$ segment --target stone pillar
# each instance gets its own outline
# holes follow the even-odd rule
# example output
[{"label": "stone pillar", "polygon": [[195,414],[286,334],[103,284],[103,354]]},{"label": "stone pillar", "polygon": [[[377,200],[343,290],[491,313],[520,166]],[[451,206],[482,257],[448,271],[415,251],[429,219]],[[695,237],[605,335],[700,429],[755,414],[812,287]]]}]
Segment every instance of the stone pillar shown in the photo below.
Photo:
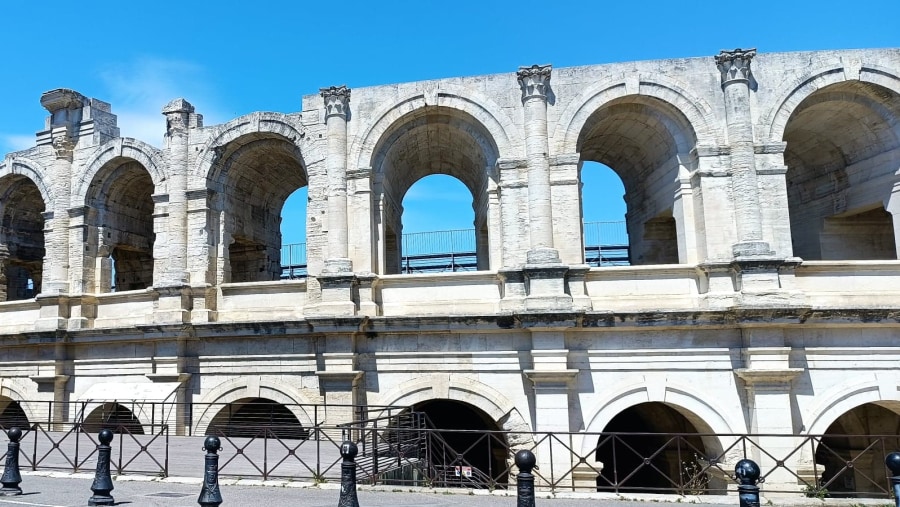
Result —
[{"label": "stone pillar", "polygon": [[691,176],[694,157],[690,154],[678,154],[679,168],[679,174],[675,193],[673,214],[676,220],[676,226],[679,264],[695,264],[701,260],[698,254],[697,224],[694,209],[694,196]]},{"label": "stone pillar", "polygon": [[[569,400],[570,388],[574,381],[578,371],[568,368],[568,350],[565,343],[565,332],[561,330],[547,329],[532,329],[532,353],[533,369],[523,371],[527,378],[532,381],[534,392],[534,429],[538,432],[570,432],[570,405]],[[536,450],[539,468],[549,476],[551,467],[555,477],[559,477],[573,467],[571,453],[564,452],[562,448],[555,448],[551,454],[550,449],[553,439],[542,439],[542,443]]]},{"label": "stone pillar", "polygon": [[375,230],[373,222],[374,213],[372,199],[371,168],[361,168],[347,173],[348,207],[348,236],[353,238],[352,244],[348,245],[352,267],[359,272],[375,272],[372,253]]},{"label": "stone pillar", "polygon": [[190,127],[197,124],[194,106],[180,97],[171,101],[161,109],[166,121],[166,133],[164,139],[164,155],[169,172],[169,195],[154,195],[154,229],[156,236],[154,247],[154,286],[158,292],[159,299],[154,312],[154,323],[190,323],[192,305],[189,286],[188,255],[188,219],[187,178],[189,162],[189,151]]},{"label": "stone pillar", "polygon": [[552,219],[551,185],[549,163],[549,146],[547,124],[547,105],[550,89],[551,65],[528,67],[520,67],[517,73],[519,83],[522,90],[522,99],[524,110],[525,146],[526,150],[530,233],[530,249],[527,255],[528,264],[559,263],[559,253],[554,249]]},{"label": "stone pillar", "polygon": [[724,96],[727,129],[731,160],[731,174],[736,225],[738,233],[738,241],[732,248],[734,257],[757,256],[761,255],[768,256],[774,255],[768,243],[763,240],[760,208],[759,191],[755,162],[754,143],[750,105],[751,60],[756,54],[755,49],[745,50],[737,49],[733,51],[723,51],[714,58],[721,73],[722,88]]},{"label": "stone pillar", "polygon": [[568,153],[552,157],[550,163],[552,179],[553,225],[554,243],[563,262],[570,265],[584,263],[584,243],[582,235],[581,184],[579,178],[580,155],[576,153]]},{"label": "stone pillar", "polygon": [[347,177],[347,124],[351,91],[344,85],[320,89],[320,93],[324,100],[327,144],[326,162],[327,184],[326,190],[328,219],[327,256],[323,273],[342,273],[352,271],[352,265],[348,255]]},{"label": "stone pillar", "polygon": [[334,426],[354,421],[354,407],[357,403],[357,389],[363,372],[356,368],[356,334],[360,321],[353,319],[349,322],[337,322],[331,319],[311,319],[314,329],[323,331],[323,336],[320,340],[319,353],[317,360],[319,367],[316,372],[321,394],[327,407],[324,422],[326,426]]},{"label": "stone pillar", "polygon": [[[779,342],[783,342],[783,337],[769,336],[772,332],[764,330],[747,330],[752,340],[764,342],[762,346],[749,346],[743,351],[746,368],[736,369],[735,374],[743,380],[747,392],[750,427],[750,433],[767,435],[758,437],[758,445],[766,452],[757,452],[751,457],[767,474],[765,488],[767,494],[782,492],[797,492],[798,480],[787,470],[797,470],[802,453],[794,452],[796,442],[792,435],[796,434],[792,417],[791,398],[791,383],[804,369],[789,367],[790,347],[779,346]],[[785,466],[778,468],[777,461],[783,461]],[[770,347],[767,342],[775,342]]]},{"label": "stone pillar", "polygon": [[7,273],[9,262],[9,251],[6,243],[0,240],[0,302],[4,302],[8,300],[8,278]]}]

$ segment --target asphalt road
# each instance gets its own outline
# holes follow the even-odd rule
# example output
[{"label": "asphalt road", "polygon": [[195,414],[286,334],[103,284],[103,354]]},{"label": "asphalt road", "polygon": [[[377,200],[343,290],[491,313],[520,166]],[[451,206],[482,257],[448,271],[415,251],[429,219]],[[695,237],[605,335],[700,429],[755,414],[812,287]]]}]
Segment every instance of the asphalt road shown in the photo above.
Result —
[{"label": "asphalt road", "polygon": [[[274,482],[267,486],[253,485],[256,481],[240,481],[244,484],[222,485],[223,506],[308,507],[334,507],[338,503],[340,492],[336,483],[322,484]],[[385,487],[374,489],[359,487],[358,496],[361,507],[395,506],[422,507],[466,506],[471,507],[515,507],[516,497],[482,492],[427,490],[414,490]],[[0,507],[84,507],[92,493],[90,487],[92,482],[90,474],[82,474],[50,477],[42,475],[25,474],[21,485],[24,495],[0,498]],[[127,480],[115,480],[112,494],[118,505],[137,507],[169,507],[196,506],[200,488],[199,479],[185,479],[180,482],[131,478]],[[643,502],[632,502],[610,497],[598,498],[595,494],[594,498],[569,499],[555,498],[537,498],[536,506],[575,507],[626,507],[648,505]],[[705,505],[736,507],[738,498],[732,497],[725,503]],[[655,502],[668,500],[660,496],[651,500]],[[672,496],[669,501],[675,501],[677,497]]]}]

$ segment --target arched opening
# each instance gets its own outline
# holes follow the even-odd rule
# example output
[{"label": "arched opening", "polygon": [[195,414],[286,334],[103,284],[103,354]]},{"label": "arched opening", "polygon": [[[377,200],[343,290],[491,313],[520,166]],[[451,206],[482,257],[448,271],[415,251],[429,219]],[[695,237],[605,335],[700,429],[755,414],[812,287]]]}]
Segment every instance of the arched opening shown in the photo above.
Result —
[{"label": "arched opening", "polygon": [[489,484],[495,487],[508,481],[507,459],[509,454],[508,444],[497,423],[481,410],[469,404],[457,401],[444,399],[436,399],[417,403],[411,408],[415,412],[425,413],[431,427],[439,429],[432,441],[431,457],[433,466],[438,474],[436,481],[448,486],[483,486]]},{"label": "arched opening", "polygon": [[595,459],[602,464],[602,470],[597,480],[598,491],[660,492],[676,490],[680,493],[699,494],[724,488],[720,480],[700,472],[713,444],[699,434],[701,428],[704,434],[711,431],[696,416],[661,402],[647,402],[630,407],[617,414],[607,425],[599,439]]},{"label": "arched opening", "polygon": [[25,412],[19,402],[5,397],[0,397],[0,429],[5,431],[12,427],[17,427],[23,430],[30,428],[30,423]]},{"label": "arched opening", "polygon": [[[480,230],[473,229],[474,213],[472,195],[464,184],[455,177],[441,174],[433,174],[420,179],[411,186],[403,198],[401,225],[403,232],[401,244],[401,273],[460,271],[473,271],[477,269],[487,269],[486,265],[478,266],[477,245],[487,246],[487,231],[485,222]],[[481,259],[486,262],[487,256],[482,254]],[[476,239],[478,235],[482,236],[481,240]]]},{"label": "arched opening", "polygon": [[402,272],[404,223],[410,220],[402,204],[413,184],[429,175],[443,174],[455,178],[465,186],[472,197],[472,207],[474,211],[474,236],[475,266],[481,270],[490,268],[488,241],[490,233],[488,187],[498,155],[495,143],[483,125],[466,113],[445,107],[426,107],[408,114],[396,122],[380,139],[374,152],[372,167],[376,176],[373,195],[376,212],[376,251],[378,272],[382,274],[396,274]]},{"label": "arched opening", "polygon": [[583,163],[580,170],[581,192],[581,210],[585,255],[585,263],[593,267],[624,265],[630,265],[629,242],[625,218],[626,214],[625,191],[622,179],[610,168],[602,164],[588,161]]},{"label": "arched opening", "polygon": [[150,175],[144,166],[131,159],[119,158],[108,162],[95,176],[86,194],[87,213],[84,219],[90,234],[95,236],[86,242],[89,254],[85,256],[87,280],[92,280],[98,292],[141,290],[153,286],[153,247],[155,239],[153,218],[154,208],[153,196],[154,185]]},{"label": "arched opening", "polygon": [[230,437],[243,437],[250,438],[267,436],[282,439],[308,439],[310,430],[304,428],[296,416],[284,405],[267,398],[247,398],[227,404],[214,416],[207,429],[206,434]]},{"label": "arched opening", "polygon": [[[221,281],[227,283],[255,282],[279,280],[283,278],[282,257],[282,229],[306,229],[305,212],[298,214],[298,207],[291,207],[291,222],[282,225],[282,213],[288,197],[307,185],[307,176],[299,149],[290,141],[277,135],[260,133],[242,136],[219,149],[220,154],[210,176],[210,183],[218,196],[212,206],[217,209],[222,229],[223,259]],[[299,223],[293,221],[301,216],[304,221]],[[306,202],[301,207],[306,210]],[[305,261],[305,251],[301,258]],[[305,240],[305,231],[301,237]]]},{"label": "arched opening", "polygon": [[888,406],[868,402],[841,415],[829,426],[816,449],[815,460],[819,477],[818,485],[828,496],[842,497],[868,496],[891,489],[886,479],[887,473],[884,463],[885,455],[900,448],[900,404],[895,403]]},{"label": "arched opening", "polygon": [[116,433],[129,433],[135,435],[143,435],[144,431],[140,422],[131,410],[121,404],[112,402],[108,402],[92,410],[88,416],[84,418],[81,427],[82,431],[89,433],[97,433],[103,429],[108,429]]},{"label": "arched opening", "polygon": [[281,254],[281,279],[306,279],[308,262],[307,255],[306,228],[308,192],[308,186],[303,186],[291,193],[285,201],[281,215],[281,235],[282,239]]},{"label": "arched opening", "polygon": [[[603,105],[588,118],[580,134],[577,146],[583,162],[596,162],[612,169],[620,178],[623,184],[626,209],[625,218],[630,254],[630,264],[636,265],[680,263],[686,261],[679,252],[677,220],[685,220],[673,213],[680,166],[696,144],[696,136],[687,118],[671,104],[652,97],[633,95],[615,99]],[[590,192],[582,191],[582,210],[588,209],[599,203],[617,200],[620,196],[602,189],[598,192],[594,189]]]},{"label": "arched opening", "polygon": [[41,286],[43,262],[45,254],[44,233],[44,218],[45,204],[37,185],[25,176],[11,175],[0,179],[0,302],[30,299],[40,292]]},{"label": "arched opening", "polygon": [[783,138],[786,143],[784,161],[788,168],[786,177],[793,250],[795,255],[808,260],[898,259],[892,217],[885,209],[895,179],[893,175],[900,166],[900,131],[896,128],[900,115],[900,95],[874,84],[851,80],[827,86],[811,94],[796,107],[786,125]]}]

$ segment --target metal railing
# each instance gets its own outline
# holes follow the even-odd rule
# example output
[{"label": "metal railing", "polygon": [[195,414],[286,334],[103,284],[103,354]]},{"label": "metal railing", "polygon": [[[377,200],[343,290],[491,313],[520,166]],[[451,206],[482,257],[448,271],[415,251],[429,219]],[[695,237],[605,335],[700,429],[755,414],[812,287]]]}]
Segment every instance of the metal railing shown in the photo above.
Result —
[{"label": "metal railing", "polygon": [[295,244],[284,244],[281,248],[281,258],[280,262],[281,270],[281,278],[282,280],[307,278],[307,247],[306,243],[297,243]]},{"label": "metal railing", "polygon": [[[282,410],[257,410],[241,420],[239,404],[215,406],[198,404],[190,408],[145,410],[139,413],[175,413],[198,416],[211,410],[223,417],[212,417],[204,432],[222,438],[220,473],[225,476],[276,478],[316,481],[336,481],[340,473],[340,443],[347,438],[357,443],[360,452],[357,458],[359,480],[373,484],[497,489],[509,487],[515,478],[513,455],[524,448],[536,453],[541,467],[535,471],[537,489],[552,491],[673,493],[685,495],[724,494],[734,491],[734,463],[745,457],[762,465],[762,490],[814,497],[890,497],[889,471],[883,466],[885,455],[900,448],[898,435],[775,435],[753,434],[528,432],[440,429],[423,414],[404,407],[306,406],[314,424],[305,424],[299,433],[275,417]],[[141,421],[138,425],[99,418],[88,415],[80,422],[27,422],[20,450],[23,469],[89,471],[96,461],[97,428],[108,427],[116,431],[112,466],[117,474],[202,476],[201,436],[177,436],[170,423]],[[326,409],[342,409],[353,423],[338,425],[324,424]]]}]

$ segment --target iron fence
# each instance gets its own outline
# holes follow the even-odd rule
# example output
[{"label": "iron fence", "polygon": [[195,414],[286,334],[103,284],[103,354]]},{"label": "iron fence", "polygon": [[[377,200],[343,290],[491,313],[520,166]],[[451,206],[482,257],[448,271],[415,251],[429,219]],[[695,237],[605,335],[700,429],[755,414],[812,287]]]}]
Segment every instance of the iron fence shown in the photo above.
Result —
[{"label": "iron fence", "polygon": [[[142,416],[177,414],[193,424],[145,419],[136,422],[106,402],[87,414],[87,402],[81,402],[79,422],[27,422],[20,450],[22,468],[85,471],[95,467],[98,430],[106,426],[115,432],[112,467],[117,474],[141,474],[201,477],[203,470],[202,440],[205,435],[218,435],[222,441],[220,472],[223,476],[273,478],[314,481],[337,481],[340,474],[340,443],[346,439],[358,443],[358,480],[372,484],[497,489],[510,487],[515,483],[514,453],[527,448],[537,455],[539,468],[534,471],[537,488],[550,491],[674,493],[685,495],[726,494],[735,490],[734,464],[747,457],[761,464],[763,492],[780,492],[815,497],[889,497],[891,490],[883,458],[900,447],[898,435],[781,435],[749,434],[530,432],[440,429],[422,413],[403,407],[296,405],[242,403],[184,406],[157,403],[155,408],[131,406]],[[299,426],[294,416],[302,407],[307,413]],[[342,417],[352,423],[335,425],[328,422]],[[48,414],[60,409],[45,401]],[[109,417],[95,417],[98,410]]]}]

